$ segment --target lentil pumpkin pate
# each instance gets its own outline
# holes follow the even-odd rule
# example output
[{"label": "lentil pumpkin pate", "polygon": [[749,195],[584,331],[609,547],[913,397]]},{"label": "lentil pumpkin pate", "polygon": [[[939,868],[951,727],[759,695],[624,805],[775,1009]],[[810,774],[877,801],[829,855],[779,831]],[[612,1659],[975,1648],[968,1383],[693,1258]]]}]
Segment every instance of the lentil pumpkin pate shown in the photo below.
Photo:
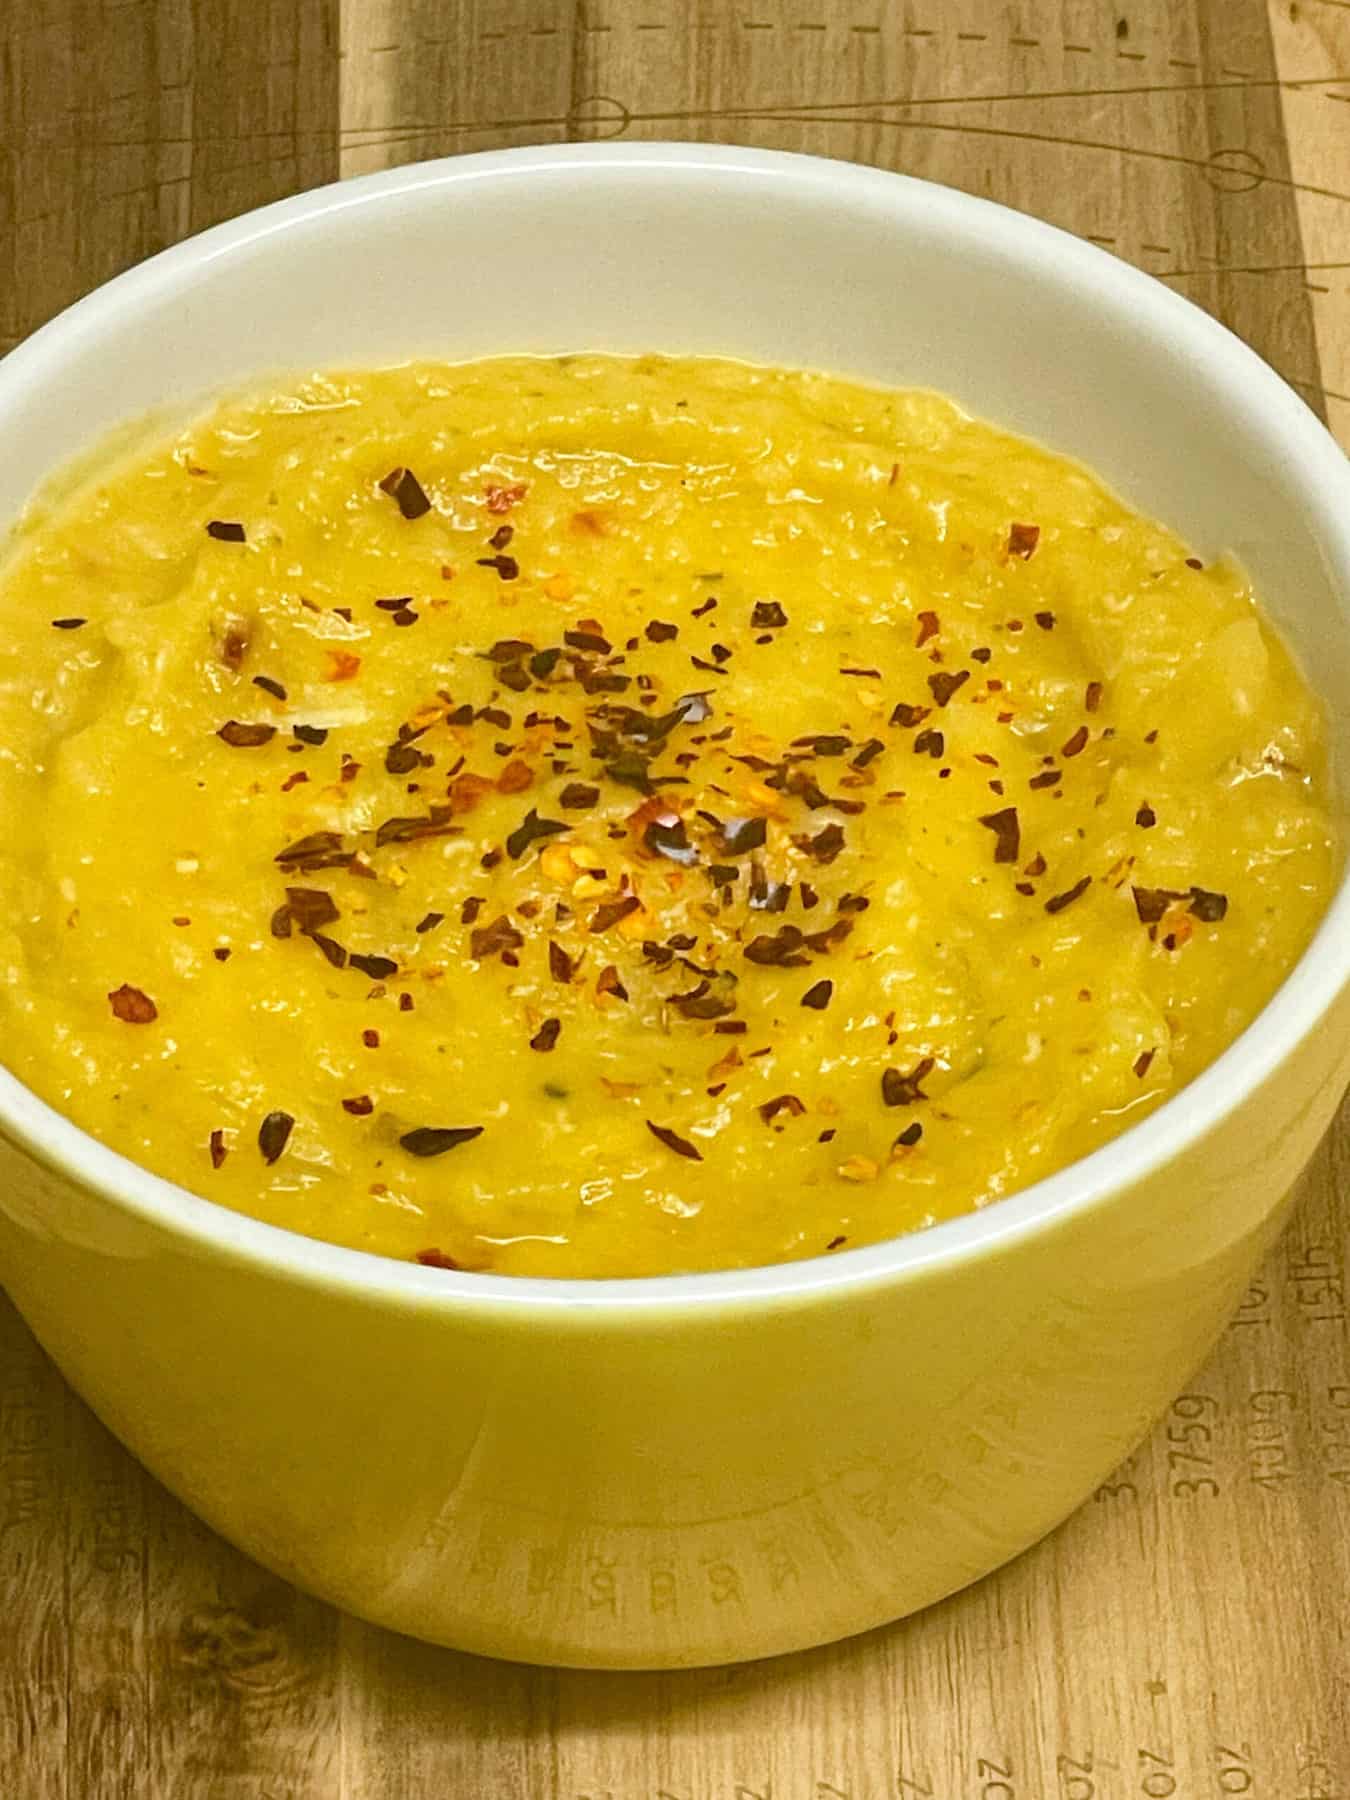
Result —
[{"label": "lentil pumpkin pate", "polygon": [[973,421],[944,399],[726,362],[588,357],[405,367],[312,378],[229,401],[173,438],[120,454],[30,510],[2,569],[0,1053],[39,1094],[116,1150],[222,1204],[342,1245],[473,1270],[601,1277],[760,1264],[870,1242],[986,1204],[1096,1147],[1189,1081],[1256,1015],[1310,937],[1338,870],[1318,708],[1233,566],[1202,566],[1165,528],[1132,514],[1077,465]]}]

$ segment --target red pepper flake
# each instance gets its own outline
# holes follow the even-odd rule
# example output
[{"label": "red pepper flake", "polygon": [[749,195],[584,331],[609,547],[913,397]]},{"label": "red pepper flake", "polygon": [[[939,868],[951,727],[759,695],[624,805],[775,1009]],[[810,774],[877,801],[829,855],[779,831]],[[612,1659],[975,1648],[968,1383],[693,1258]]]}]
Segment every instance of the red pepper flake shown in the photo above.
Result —
[{"label": "red pepper flake", "polygon": [[1148,802],[1143,802],[1135,814],[1135,824],[1144,829],[1150,829],[1157,823],[1157,815]]},{"label": "red pepper flake", "polygon": [[940,730],[929,728],[918,733],[914,739],[912,748],[914,754],[928,754],[936,761],[945,754],[945,736]]},{"label": "red pepper flake", "polygon": [[1007,807],[980,817],[978,823],[995,833],[996,838],[994,857],[995,863],[1016,863],[1020,848],[1020,823],[1016,807]]},{"label": "red pepper flake", "polygon": [[405,991],[399,995],[399,1010],[403,1012],[409,1012],[414,1010],[415,1005],[411,993]]},{"label": "red pepper flake", "polygon": [[1054,915],[1062,911],[1083,895],[1092,883],[1092,877],[1088,875],[1083,877],[1068,890],[1052,897],[1044,903],[1046,913]]},{"label": "red pepper flake", "polygon": [[499,553],[494,556],[476,559],[478,566],[495,569],[502,581],[507,582],[517,580],[519,573],[519,566],[516,558],[504,553]]},{"label": "red pepper flake", "polygon": [[291,1135],[295,1122],[293,1116],[286,1111],[271,1111],[263,1120],[258,1133],[258,1145],[264,1161],[268,1166],[275,1164],[284,1151]]},{"label": "red pepper flake", "polygon": [[503,550],[510,544],[514,536],[514,528],[508,524],[503,524],[492,533],[488,541],[491,548],[495,550]]},{"label": "red pepper flake", "polygon": [[223,1130],[217,1128],[212,1130],[209,1137],[209,1152],[212,1168],[218,1170],[223,1164],[228,1154],[228,1150],[225,1144]]},{"label": "red pepper flake", "polygon": [[1085,708],[1090,714],[1098,711],[1104,693],[1103,683],[1099,681],[1092,681],[1087,686],[1085,693]]},{"label": "red pepper flake", "polygon": [[568,984],[572,981],[575,971],[575,965],[572,958],[556,941],[550,940],[548,946],[548,960],[550,972],[555,980],[563,984]]},{"label": "red pepper flake", "polygon": [[810,958],[802,952],[807,940],[799,927],[789,924],[781,927],[776,933],[758,935],[745,946],[744,954],[749,961],[761,966],[782,967],[806,967]]},{"label": "red pepper flake", "polygon": [[432,1247],[417,1252],[414,1260],[420,1265],[448,1271],[458,1271],[461,1267],[460,1263],[447,1253],[437,1248]]},{"label": "red pepper flake", "polygon": [[307,783],[310,779],[307,772],[302,770],[294,772],[283,781],[279,790],[284,793],[290,791],[296,786]]},{"label": "red pepper flake", "polygon": [[824,1010],[828,1005],[833,993],[833,981],[823,978],[811,985],[802,996],[800,1004],[813,1010]]},{"label": "red pepper flake", "polygon": [[498,791],[503,794],[514,794],[527,790],[533,783],[534,777],[533,772],[527,763],[519,759],[512,759],[504,767],[495,784]]},{"label": "red pepper flake", "polygon": [[1054,768],[1043,771],[1031,778],[1028,784],[1031,789],[1038,790],[1054,787],[1062,780],[1062,772]]},{"label": "red pepper flake", "polygon": [[1032,524],[1012,523],[1007,543],[1007,553],[1011,556],[1016,556],[1026,560],[1030,559],[1037,547],[1040,535],[1040,526]]},{"label": "red pepper flake", "polygon": [[991,660],[992,650],[988,647],[977,647],[970,651],[971,659],[982,664],[986,664]]},{"label": "red pepper flake", "polygon": [[423,1127],[414,1129],[400,1136],[399,1145],[413,1155],[421,1158],[436,1157],[480,1136],[484,1128],[477,1126],[452,1128]]},{"label": "red pepper flake", "polygon": [[941,631],[940,621],[936,612],[928,610],[917,613],[917,630],[915,640],[915,647],[921,647]]},{"label": "red pepper flake", "polygon": [[1143,1080],[1146,1076],[1156,1056],[1156,1049],[1150,1048],[1141,1053],[1133,1063],[1133,1071],[1138,1079]]},{"label": "red pepper flake", "polygon": [[232,955],[232,951],[229,947],[223,946],[219,946],[214,948],[212,953],[214,958],[219,962],[223,963],[228,961]]},{"label": "red pepper flake", "polygon": [[348,959],[349,966],[376,981],[383,981],[396,973],[399,965],[395,960],[385,956],[359,953],[351,953]]},{"label": "red pepper flake", "polygon": [[[481,897],[471,896],[463,902],[460,913],[460,923],[464,925],[472,925],[480,914],[484,901]],[[440,922],[443,915],[429,913],[424,920],[416,929],[420,930],[433,928],[427,921]]]},{"label": "red pepper flake", "polygon": [[652,620],[645,626],[645,635],[651,643],[662,643],[675,640],[678,636],[679,626],[673,623],[656,620]]},{"label": "red pepper flake", "polygon": [[923,1135],[923,1127],[920,1122],[914,1121],[901,1132],[894,1141],[893,1147],[913,1148],[921,1139]]},{"label": "red pepper flake", "polygon": [[246,541],[246,531],[244,525],[238,521],[212,520],[206,524],[207,535],[218,541],[241,543]]},{"label": "red pepper flake", "polygon": [[889,723],[906,729],[915,728],[931,715],[931,708],[901,702],[896,705],[890,717]]},{"label": "red pepper flake", "polygon": [[521,948],[525,942],[523,936],[506,915],[502,915],[489,924],[472,930],[470,941],[470,950],[474,960],[485,960],[491,956]]},{"label": "red pepper flake", "polygon": [[220,727],[215,734],[231,747],[259,747],[269,742],[276,734],[276,726],[263,723],[248,723],[230,720]]},{"label": "red pepper flake", "polygon": [[143,1025],[155,1021],[159,1014],[155,1004],[142,990],[125,983],[107,995],[115,1017],[125,1023]]},{"label": "red pepper flake", "polygon": [[1187,567],[1197,571],[1203,570],[1204,566],[1203,562],[1199,558],[1189,557],[1184,560]]},{"label": "red pepper flake", "polygon": [[762,816],[743,819],[731,819],[721,825],[718,834],[718,850],[720,854],[734,857],[748,854],[764,846],[767,839],[767,822]]},{"label": "red pepper flake", "polygon": [[265,675],[255,675],[252,679],[252,684],[258,687],[281,702],[285,702],[288,697],[286,688],[278,681]]},{"label": "red pepper flake", "polygon": [[551,1052],[557,1043],[562,1027],[561,1020],[556,1017],[545,1019],[534,1035],[529,1040],[530,1048],[539,1052]]},{"label": "red pepper flake", "polygon": [[1034,614],[1035,623],[1043,630],[1050,631],[1055,628],[1056,621],[1055,614],[1051,611],[1039,611]]},{"label": "red pepper flake", "polygon": [[638,896],[630,894],[601,902],[592,915],[587,930],[593,934],[603,933],[639,909],[641,904]]},{"label": "red pepper flake", "polygon": [[751,615],[751,628],[755,630],[772,630],[784,628],[788,623],[788,617],[779,603],[775,601],[759,601],[754,604]]},{"label": "red pepper flake", "polygon": [[527,490],[526,484],[521,483],[508,486],[490,485],[486,491],[486,508],[489,513],[500,515],[507,513],[511,508],[525,497]]},{"label": "red pepper flake", "polygon": [[863,771],[886,749],[883,740],[871,738],[858,748],[857,754],[850,761],[850,765],[854,770]]},{"label": "red pepper flake", "polygon": [[664,1145],[679,1155],[690,1160],[703,1161],[702,1154],[690,1141],[678,1135],[673,1129],[659,1125],[650,1120],[645,1120],[647,1130]]},{"label": "red pepper flake", "polygon": [[907,1073],[895,1068],[887,1068],[882,1075],[882,1094],[885,1105],[891,1107],[910,1105],[927,1098],[921,1087],[922,1082],[936,1066],[935,1058],[925,1057],[918,1062],[912,1070]]},{"label": "red pepper flake", "polygon": [[379,1031],[374,1028],[365,1028],[362,1032],[362,1041],[364,1046],[371,1049],[379,1047],[381,1041]]},{"label": "red pepper flake", "polygon": [[813,837],[808,835],[794,836],[793,845],[819,863],[827,865],[833,862],[845,846],[845,832],[839,824],[829,824]]},{"label": "red pepper flake", "polygon": [[1087,725],[1080,725],[1071,736],[1061,747],[1061,754],[1067,758],[1075,757],[1083,751],[1089,740],[1089,731]]},{"label": "red pepper flake", "polygon": [[389,472],[379,483],[379,488],[395,500],[403,517],[407,520],[415,520],[430,511],[431,503],[413,472],[406,467],[398,466]]},{"label": "red pepper flake", "polygon": [[794,1094],[786,1093],[761,1104],[757,1109],[765,1123],[771,1123],[782,1112],[786,1112],[793,1118],[803,1116],[807,1110],[804,1103]]},{"label": "red pepper flake", "polygon": [[1157,742],[1159,734],[1158,729],[1154,728],[1144,736],[1143,741],[1147,744],[1151,745]]},{"label": "red pepper flake", "polygon": [[595,806],[599,799],[599,788],[593,785],[579,782],[571,782],[566,785],[559,796],[559,804],[566,810],[584,810]]},{"label": "red pepper flake", "polygon": [[374,1110],[374,1103],[372,1097],[364,1094],[342,1099],[341,1103],[343,1110],[351,1115],[360,1117],[370,1115]]},{"label": "red pepper flake", "polygon": [[64,631],[71,631],[81,628],[88,622],[86,618],[73,616],[54,619],[50,622],[53,628]]},{"label": "red pepper flake", "polygon": [[1208,891],[1193,886],[1190,891],[1191,903],[1187,909],[1189,913],[1203,922],[1210,923],[1219,922],[1225,918],[1228,907],[1227,897],[1221,893]]},{"label": "red pepper flake", "polygon": [[939,671],[928,676],[927,683],[938,706],[945,707],[963,684],[969,680],[971,673],[967,670],[962,670],[952,673]]},{"label": "red pepper flake", "polygon": [[327,653],[327,670],[324,679],[331,682],[340,682],[353,679],[359,673],[361,666],[361,657],[353,652],[330,648]]},{"label": "red pepper flake", "polygon": [[532,843],[569,830],[565,822],[542,818],[538,814],[536,809],[531,808],[520,825],[506,837],[506,849],[512,860],[519,860]]},{"label": "red pepper flake", "polygon": [[301,724],[292,727],[292,735],[298,743],[311,747],[322,746],[326,741],[328,734],[327,728],[320,728]]},{"label": "red pepper flake", "polygon": [[[307,933],[312,942],[319,948],[331,966],[341,969],[347,965],[347,953],[344,947],[332,938],[320,932]],[[273,926],[275,931],[277,921],[274,916]],[[277,935],[290,935],[287,931]]]},{"label": "red pepper flake", "polygon": [[286,890],[287,900],[285,911],[305,933],[317,931],[325,925],[336,922],[341,915],[328,891],[288,886]]},{"label": "red pepper flake", "polygon": [[600,971],[596,983],[596,995],[611,995],[618,1000],[627,1001],[629,997],[628,990],[624,985],[615,966],[609,965]]}]

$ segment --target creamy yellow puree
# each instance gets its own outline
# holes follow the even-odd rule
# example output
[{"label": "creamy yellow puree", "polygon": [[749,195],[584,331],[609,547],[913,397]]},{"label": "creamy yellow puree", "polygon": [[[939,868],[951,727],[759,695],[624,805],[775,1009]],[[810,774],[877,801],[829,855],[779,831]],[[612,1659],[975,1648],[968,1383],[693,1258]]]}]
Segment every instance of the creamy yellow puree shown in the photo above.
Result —
[{"label": "creamy yellow puree", "polygon": [[1076,464],[972,420],[942,398],[724,362],[588,356],[326,374],[236,399],[33,508],[2,569],[0,1047],[11,1070],[98,1139],[203,1196],[297,1231],[392,1256],[508,1273],[609,1276],[759,1264],[870,1242],[987,1204],[1097,1147],[1190,1080],[1254,1018],[1310,937],[1337,871],[1318,707],[1233,566],[1201,566],[1165,528],[1131,513]]}]

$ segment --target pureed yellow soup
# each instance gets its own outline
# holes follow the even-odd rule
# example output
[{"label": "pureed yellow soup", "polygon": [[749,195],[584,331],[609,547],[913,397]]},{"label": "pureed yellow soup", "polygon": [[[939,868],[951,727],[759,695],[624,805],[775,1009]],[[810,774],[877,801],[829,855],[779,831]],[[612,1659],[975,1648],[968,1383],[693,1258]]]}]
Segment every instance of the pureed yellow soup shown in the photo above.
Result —
[{"label": "pureed yellow soup", "polygon": [[605,1277],[758,1264],[864,1244],[984,1205],[1098,1146],[1189,1081],[1251,1021],[1309,939],[1337,872],[1318,708],[1233,567],[1205,566],[1072,463],[971,420],[942,398],[724,362],[586,357],[336,373],[231,401],[171,440],[129,454],[33,513],[2,573],[0,1045],[9,1068],[89,1132],[151,1169],[225,1205],[336,1243],[466,1270]]}]

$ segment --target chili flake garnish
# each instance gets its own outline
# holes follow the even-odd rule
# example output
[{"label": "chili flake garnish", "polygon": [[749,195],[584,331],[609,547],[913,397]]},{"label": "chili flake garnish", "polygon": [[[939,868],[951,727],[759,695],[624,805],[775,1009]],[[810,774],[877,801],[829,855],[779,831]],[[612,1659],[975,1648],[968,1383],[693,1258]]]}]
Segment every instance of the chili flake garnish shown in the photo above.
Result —
[{"label": "chili flake garnish", "polygon": [[592,915],[588,928],[591,934],[603,933],[639,909],[641,904],[638,896],[629,894],[601,902]]},{"label": "chili flake garnish", "polygon": [[491,956],[516,950],[524,946],[524,937],[506,915],[501,915],[488,925],[474,929],[470,938],[470,952],[475,960],[484,960]]},{"label": "chili flake garnish", "polygon": [[114,1016],[122,1022],[132,1024],[147,1024],[155,1021],[158,1016],[157,1005],[143,991],[124,982],[118,989],[109,992],[108,997]]},{"label": "chili flake garnish", "polygon": [[441,1155],[480,1136],[485,1128],[480,1126],[451,1128],[445,1127],[419,1127],[401,1135],[398,1141],[403,1148],[416,1157],[427,1158]]},{"label": "chili flake garnish", "polygon": [[208,1145],[211,1164],[213,1169],[218,1170],[223,1164],[228,1154],[228,1150],[225,1144],[223,1130],[218,1128],[212,1130],[209,1137]]},{"label": "chili flake garnish", "polygon": [[754,604],[751,615],[751,628],[755,630],[769,630],[780,629],[788,625],[788,617],[779,603],[775,601],[761,601]]},{"label": "chili flake garnish", "polygon": [[229,720],[217,730],[216,735],[231,747],[258,747],[267,743],[276,735],[276,726],[264,723],[249,723]]},{"label": "chili flake garnish", "polygon": [[896,1068],[887,1068],[882,1075],[882,1098],[887,1107],[910,1105],[927,1098],[920,1085],[937,1065],[933,1057],[925,1057],[920,1060],[908,1074]]},{"label": "chili flake garnish", "polygon": [[941,631],[940,621],[936,611],[924,610],[917,614],[917,630],[915,640],[915,647],[921,647]]},{"label": "chili flake garnish", "polygon": [[651,643],[660,643],[672,641],[678,637],[679,627],[673,623],[656,620],[652,620],[645,626],[645,635]]},{"label": "chili flake garnish", "polygon": [[970,677],[968,669],[954,672],[938,671],[928,676],[927,683],[938,707],[946,707],[953,696]]},{"label": "chili flake garnish", "polygon": [[901,1132],[894,1141],[895,1147],[913,1148],[923,1137],[923,1125],[918,1121],[914,1121]]},{"label": "chili flake garnish", "polygon": [[1088,875],[1083,877],[1069,889],[1052,897],[1044,903],[1045,911],[1050,914],[1058,914],[1083,895],[1092,883],[1092,877]]},{"label": "chili flake garnish", "polygon": [[1088,683],[1085,693],[1085,709],[1090,713],[1095,713],[1099,708],[1104,690],[1102,682],[1094,680]]},{"label": "chili flake garnish", "polygon": [[519,573],[519,566],[517,560],[508,554],[499,553],[494,556],[476,559],[478,565],[494,569],[503,583],[517,580]]},{"label": "chili flake garnish", "polygon": [[1089,731],[1087,725],[1080,725],[1065,743],[1061,747],[1061,754],[1066,758],[1072,758],[1081,753],[1089,741]]},{"label": "chili flake garnish", "polygon": [[896,705],[890,717],[889,723],[908,729],[919,725],[931,714],[931,708],[901,702]]},{"label": "chili flake garnish", "polygon": [[1007,543],[1007,551],[1010,556],[1016,556],[1026,560],[1030,559],[1037,547],[1040,535],[1040,526],[1032,524],[1012,523]]},{"label": "chili flake garnish", "polygon": [[559,804],[566,810],[582,810],[595,807],[601,794],[599,788],[591,784],[571,782],[564,787],[559,796]]},{"label": "chili flake garnish", "polygon": [[761,1117],[765,1123],[771,1123],[782,1112],[787,1112],[790,1117],[799,1117],[805,1114],[806,1107],[799,1097],[790,1093],[785,1093],[760,1105],[758,1109]]},{"label": "chili flake garnish", "polygon": [[534,1035],[529,1040],[530,1046],[534,1051],[545,1052],[553,1051],[562,1029],[561,1020],[556,1017],[546,1018]]},{"label": "chili flake garnish", "polygon": [[294,1117],[286,1111],[271,1111],[263,1120],[258,1133],[258,1145],[265,1163],[270,1166],[276,1162],[285,1150],[295,1123]]},{"label": "chili flake garnish", "polygon": [[1133,1063],[1133,1071],[1138,1079],[1143,1080],[1146,1076],[1156,1055],[1156,1051],[1153,1047],[1141,1053]]},{"label": "chili flake garnish", "polygon": [[244,525],[238,521],[212,520],[206,524],[206,533],[217,541],[242,543],[246,541],[246,531]]},{"label": "chili flake garnish", "polygon": [[1020,852],[1020,823],[1016,807],[1007,807],[980,817],[978,822],[996,834],[994,857],[995,863],[1015,863]]},{"label": "chili flake garnish", "polygon": [[407,520],[414,520],[426,514],[431,508],[431,503],[416,477],[410,469],[400,465],[389,472],[379,483],[379,487],[395,500],[403,517]]},{"label": "chili flake garnish", "polygon": [[507,836],[506,843],[507,852],[513,860],[519,860],[532,843],[566,831],[570,828],[565,822],[541,818],[536,809],[531,808],[520,825]]},{"label": "chili flake garnish", "polygon": [[568,984],[572,981],[575,971],[575,964],[566,951],[555,940],[550,940],[548,946],[548,962],[551,975],[559,983]]},{"label": "chili flake garnish", "polygon": [[645,1120],[648,1131],[668,1148],[677,1154],[690,1160],[703,1161],[702,1154],[690,1141],[678,1135],[673,1129],[659,1125],[650,1120]]},{"label": "chili flake garnish", "polygon": [[800,1004],[813,1010],[825,1010],[833,994],[833,982],[827,979],[822,979],[811,985],[802,996]]},{"label": "chili flake garnish", "polygon": [[505,514],[516,504],[525,497],[528,487],[523,483],[508,486],[490,485],[486,491],[486,508],[488,512],[497,515]]},{"label": "chili flake garnish", "polygon": [[1227,897],[1220,893],[1208,891],[1193,886],[1190,891],[1191,903],[1187,910],[1194,916],[1203,922],[1210,923],[1221,921],[1226,915],[1228,904]]},{"label": "chili flake garnish", "polygon": [[1140,827],[1146,829],[1152,828],[1157,823],[1157,815],[1148,803],[1144,802],[1138,809],[1135,816],[1135,823]]},{"label": "chili flake garnish", "polygon": [[69,631],[81,628],[88,622],[86,618],[80,617],[64,617],[50,621],[53,628],[64,631]]}]

